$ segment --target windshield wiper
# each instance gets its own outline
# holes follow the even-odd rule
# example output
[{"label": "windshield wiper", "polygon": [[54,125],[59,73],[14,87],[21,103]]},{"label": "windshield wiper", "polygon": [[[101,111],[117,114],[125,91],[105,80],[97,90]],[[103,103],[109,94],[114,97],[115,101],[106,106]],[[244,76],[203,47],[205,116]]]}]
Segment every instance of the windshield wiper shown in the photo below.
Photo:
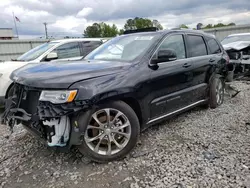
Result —
[{"label": "windshield wiper", "polygon": [[23,60],[11,59],[11,61],[20,61],[24,62],[26,60]]}]

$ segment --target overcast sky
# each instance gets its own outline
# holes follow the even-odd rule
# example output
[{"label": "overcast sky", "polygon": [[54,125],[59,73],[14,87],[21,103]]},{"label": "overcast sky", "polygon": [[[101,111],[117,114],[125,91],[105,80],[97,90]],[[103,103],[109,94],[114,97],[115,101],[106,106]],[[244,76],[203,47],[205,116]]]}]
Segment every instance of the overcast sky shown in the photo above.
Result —
[{"label": "overcast sky", "polygon": [[176,27],[183,23],[191,27],[195,27],[198,22],[205,24],[211,23],[214,24],[220,22],[226,23],[235,22],[237,25],[242,24],[250,24],[250,0],[177,0],[173,1],[161,0],[0,0],[0,28],[14,28],[12,12],[22,21],[17,23],[19,34],[22,38],[27,38],[40,36],[44,36],[44,29],[43,22],[48,22],[48,31],[49,35],[55,35],[71,33],[72,34],[81,34],[87,26],[95,22],[99,22],[103,21],[112,24],[112,23],[116,24],[121,29],[127,19],[136,17],[146,17],[152,19],[156,19],[162,24],[165,29]]}]

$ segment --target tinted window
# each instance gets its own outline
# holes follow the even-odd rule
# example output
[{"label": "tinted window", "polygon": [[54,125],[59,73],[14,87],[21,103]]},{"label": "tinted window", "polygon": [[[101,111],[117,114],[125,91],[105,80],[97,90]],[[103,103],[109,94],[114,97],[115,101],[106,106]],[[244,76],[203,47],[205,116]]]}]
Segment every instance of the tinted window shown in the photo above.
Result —
[{"label": "tinted window", "polygon": [[172,35],[174,36],[170,36],[165,39],[161,45],[160,44],[159,50],[162,49],[170,49],[175,51],[177,55],[177,59],[182,59],[186,57],[185,47],[183,37],[183,35]]},{"label": "tinted window", "polygon": [[67,58],[77,57],[81,56],[80,53],[80,49],[78,43],[79,42],[74,42],[70,43],[64,44],[55,49],[54,51],[57,52],[58,58],[58,59],[62,59]]},{"label": "tinted window", "polygon": [[189,47],[190,55],[191,57],[202,56],[207,55],[207,51],[205,43],[202,37],[200,36],[190,35],[186,36],[188,37]]},{"label": "tinted window", "polygon": [[210,50],[211,54],[216,54],[221,52],[220,46],[218,44],[216,40],[212,38],[208,38],[207,40],[208,46]]},{"label": "tinted window", "polygon": [[82,56],[84,57],[96,48],[102,44],[102,42],[100,41],[83,41],[79,43],[81,52],[81,56]]}]

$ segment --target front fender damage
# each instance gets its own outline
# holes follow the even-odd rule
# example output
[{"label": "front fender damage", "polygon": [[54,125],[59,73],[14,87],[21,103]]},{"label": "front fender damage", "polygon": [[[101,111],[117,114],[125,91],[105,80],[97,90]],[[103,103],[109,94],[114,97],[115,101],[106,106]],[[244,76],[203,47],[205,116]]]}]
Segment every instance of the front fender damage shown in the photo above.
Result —
[{"label": "front fender damage", "polygon": [[59,104],[53,104],[49,102],[44,102],[38,101],[39,97],[31,93],[36,91],[21,87],[17,86],[16,85],[14,95],[8,99],[7,98],[6,107],[2,117],[2,123],[8,125],[12,131],[14,126],[15,125],[21,123],[24,127],[47,142],[48,145],[52,147],[69,148],[73,145],[79,145],[81,142],[81,136],[82,134],[77,123],[76,124],[74,120],[80,112],[83,112],[90,108],[90,105],[88,101],[76,101],[71,103]]}]

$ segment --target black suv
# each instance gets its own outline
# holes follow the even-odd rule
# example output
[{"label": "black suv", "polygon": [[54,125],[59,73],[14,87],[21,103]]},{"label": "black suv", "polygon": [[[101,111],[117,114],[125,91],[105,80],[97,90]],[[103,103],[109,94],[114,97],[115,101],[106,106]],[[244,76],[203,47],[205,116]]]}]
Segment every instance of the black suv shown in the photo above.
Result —
[{"label": "black suv", "polygon": [[88,156],[94,161],[103,162],[120,159],[130,152],[136,144],[140,132],[153,124],[199,105],[209,105],[212,109],[223,103],[224,93],[224,81],[227,74],[227,64],[229,60],[220,43],[212,36],[199,31],[187,30],[167,30],[163,31],[134,33],[116,37],[97,48],[82,60],[69,63],[48,63],[30,64],[13,72],[11,78],[15,83],[14,95],[6,101],[6,110],[3,115],[3,122],[12,127],[17,123],[22,123],[25,127],[43,138],[50,147],[67,148],[78,146],[80,151]]}]

